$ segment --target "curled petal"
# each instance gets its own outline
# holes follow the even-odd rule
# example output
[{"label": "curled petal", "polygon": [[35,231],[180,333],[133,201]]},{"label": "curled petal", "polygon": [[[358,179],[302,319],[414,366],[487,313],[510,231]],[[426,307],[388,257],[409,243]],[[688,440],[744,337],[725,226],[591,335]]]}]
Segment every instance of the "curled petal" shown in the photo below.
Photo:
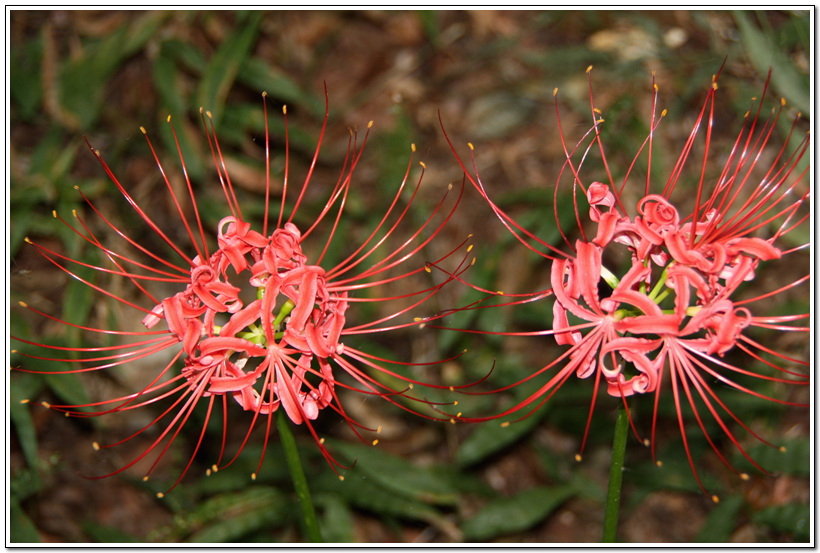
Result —
[{"label": "curled petal", "polygon": [[615,201],[614,195],[610,191],[608,185],[596,181],[591,184],[587,191],[587,198],[590,204],[589,216],[591,220],[598,222],[601,217],[604,213],[599,209],[599,205],[610,209],[614,205]]},{"label": "curled petal", "polygon": [[576,331],[566,332],[569,327],[567,316],[567,310],[557,300],[553,304],[553,331],[556,342],[560,345],[575,345],[581,340],[581,333]]},{"label": "curled petal", "polygon": [[615,330],[621,333],[660,335],[665,335],[676,336],[680,334],[680,322],[677,315],[667,314],[652,316],[648,315],[633,317],[628,317],[615,322],[614,325]]},{"label": "curled petal", "polygon": [[765,261],[781,258],[781,250],[773,246],[770,242],[757,238],[747,238],[743,237],[734,239],[729,241],[727,247],[727,253],[732,256],[742,253],[749,255],[754,258]]},{"label": "curled petal", "polygon": [[666,226],[677,227],[679,223],[679,215],[677,210],[665,197],[655,194],[649,194],[641,199],[638,203],[638,211],[643,217],[647,224],[651,226]]}]

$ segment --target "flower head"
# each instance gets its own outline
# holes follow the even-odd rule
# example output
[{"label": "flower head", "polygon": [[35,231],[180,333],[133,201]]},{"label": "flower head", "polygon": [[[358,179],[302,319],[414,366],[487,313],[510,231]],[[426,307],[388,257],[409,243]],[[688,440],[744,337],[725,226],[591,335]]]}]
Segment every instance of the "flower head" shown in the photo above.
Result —
[{"label": "flower head", "polygon": [[[753,280],[760,265],[780,258],[793,258],[809,244],[789,245],[783,238],[808,220],[809,191],[803,180],[809,170],[801,162],[810,142],[807,134],[795,149],[788,149],[799,115],[782,147],[769,151],[785,101],[766,118],[761,117],[764,93],[747,115],[729,153],[720,158],[720,172],[711,169],[717,160],[712,144],[717,78],[713,79],[702,108],[669,176],[659,184],[652,165],[655,131],[667,113],[657,114],[658,88],[653,79],[650,131],[621,180],[612,176],[601,131],[605,119],[595,104],[590,77],[590,108],[594,124],[574,147],[569,147],[560,120],[556,88],[554,93],[559,133],[566,159],[555,183],[555,216],[565,247],[557,247],[532,234],[494,203],[482,182],[473,160],[473,171],[461,166],[500,221],[526,246],[551,262],[550,288],[509,304],[550,296],[554,299],[552,328],[535,334],[550,335],[568,350],[530,377],[549,375],[548,382],[521,403],[488,419],[523,411],[525,416],[551,397],[573,374],[582,379],[595,378],[583,449],[601,383],[609,395],[624,399],[651,393],[655,406],[650,441],[654,460],[658,405],[671,395],[690,466],[702,489],[688,443],[686,419],[689,413],[720,459],[731,467],[712,439],[703,418],[712,417],[726,437],[755,467],[730,425],[732,421],[760,440],[766,441],[736,416],[719,395],[719,388],[730,387],[768,401],[794,405],[788,401],[765,395],[744,383],[751,379],[807,386],[809,375],[794,368],[808,365],[807,361],[774,351],[756,338],[758,330],[806,333],[808,313],[768,316],[757,314],[771,296],[809,284],[809,274],[762,293],[750,294],[743,284]],[[562,228],[557,199],[568,177],[578,238],[571,240],[572,229]],[[680,190],[694,166],[696,187],[693,192]],[[636,174],[645,155],[645,180],[639,184]],[[588,167],[596,153],[601,163],[594,172]]]},{"label": "flower head", "polygon": [[[288,166],[287,114],[285,109],[286,160],[281,205],[274,225],[269,219],[271,185],[267,109],[265,101],[267,173],[264,222],[259,232],[244,218],[208,111],[201,115],[228,210],[215,229],[216,241],[208,238],[180,150],[180,159],[190,206],[179,199],[144,129],[144,134],[178,213],[174,235],[126,190],[96,150],[91,150],[113,183],[143,221],[178,257],[171,260],[153,251],[104,216],[84,194],[87,204],[109,230],[124,240],[123,254],[103,242],[78,213],[74,213],[80,228],[54,215],[106,258],[110,265],[99,266],[76,260],[27,239],[46,259],[102,296],[123,304],[137,313],[146,330],[137,332],[80,326],[57,319],[26,305],[22,306],[83,331],[97,344],[79,348],[62,348],[11,337],[38,347],[66,351],[70,356],[21,354],[34,358],[78,363],[80,368],[66,369],[67,374],[98,371],[172,351],[170,361],[157,360],[158,371],[144,388],[124,396],[83,405],[46,405],[69,416],[86,417],[127,411],[154,404],[167,405],[161,413],[129,438],[105,447],[121,444],[156,425],[165,427],[146,452],[112,474],[126,469],[154,450],[157,454],[149,475],[201,402],[206,404],[205,420],[193,456],[175,484],[181,480],[202,444],[210,417],[221,408],[224,426],[221,453],[212,470],[232,464],[225,456],[228,409],[231,402],[253,415],[240,451],[258,422],[266,424],[266,443],[273,413],[281,408],[294,424],[306,424],[331,467],[340,466],[328,452],[312,423],[326,410],[336,411],[358,435],[364,427],[347,414],[338,396],[339,388],[379,396],[408,411],[419,412],[410,405],[431,403],[413,393],[413,385],[439,387],[414,380],[391,366],[418,365],[379,358],[346,343],[350,336],[396,330],[419,325],[410,315],[457,276],[430,281],[430,264],[420,259],[422,250],[441,232],[457,208],[464,187],[453,200],[447,200],[451,186],[421,226],[392,250],[387,247],[407,215],[421,184],[420,175],[408,203],[402,208],[401,196],[410,175],[412,159],[388,209],[371,233],[339,263],[326,269],[322,264],[332,240],[339,237],[338,227],[370,127],[361,143],[352,131],[343,168],[323,208],[310,226],[300,228],[295,221],[310,184],[327,122],[327,112],[311,166],[293,206],[287,214]],[[80,276],[77,266],[126,280],[141,299],[108,289]],[[453,260],[452,275],[459,275],[468,269],[466,240],[430,262],[437,265]],[[388,314],[367,322],[350,323],[349,315],[362,320],[358,307],[367,302],[389,304]],[[305,249],[306,239],[324,222],[330,231],[318,256]],[[412,290],[378,296],[379,291],[404,281]],[[374,372],[405,383],[403,389],[394,389]],[[98,345],[104,337],[126,338],[128,343]],[[19,371],[39,372],[34,362]],[[157,285],[171,293],[158,294],[153,288]],[[171,237],[181,232],[188,243]]]}]

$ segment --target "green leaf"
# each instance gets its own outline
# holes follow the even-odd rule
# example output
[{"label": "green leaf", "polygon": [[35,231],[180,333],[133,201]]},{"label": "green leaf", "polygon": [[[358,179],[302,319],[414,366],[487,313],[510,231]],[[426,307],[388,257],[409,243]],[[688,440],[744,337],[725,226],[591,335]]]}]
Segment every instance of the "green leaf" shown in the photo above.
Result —
[{"label": "green leaf", "polygon": [[[663,464],[659,468],[650,460],[632,465],[628,463],[624,476],[626,481],[639,488],[639,492],[633,494],[633,499],[637,502],[641,494],[663,489],[690,492],[698,494],[703,493],[694,476],[681,443],[675,442],[658,452],[657,457]],[[707,490],[719,492],[723,487],[714,475],[704,470],[699,470],[698,475],[703,485]],[[714,454],[711,450],[705,449],[702,443],[690,441],[689,446],[696,467],[703,466],[702,459],[704,455]]]},{"label": "green leaf", "polygon": [[575,493],[571,487],[537,487],[520,493],[512,497],[499,499],[491,503],[462,524],[465,540],[478,541],[485,541],[500,536],[507,535],[526,530],[543,520],[563,503],[567,499]]},{"label": "green leaf", "polygon": [[308,109],[316,116],[324,116],[324,102],[317,102],[315,96],[306,92],[292,79],[285,73],[257,58],[249,58],[242,63],[236,79],[249,87],[260,92],[267,92],[270,97]]},{"label": "green leaf", "polygon": [[[19,502],[23,501],[42,490],[41,482],[36,468],[28,468],[16,471],[10,476],[9,487],[9,494],[12,500]],[[43,468],[43,462],[39,465]]]},{"label": "green leaf", "polygon": [[325,543],[350,543],[354,541],[354,536],[353,532],[354,522],[352,512],[348,504],[340,496],[333,494],[323,494],[314,496],[315,503],[323,510],[320,525],[322,536]]},{"label": "green leaf", "polygon": [[[20,366],[26,369],[45,372],[45,374],[36,376],[37,379],[45,382],[51,390],[67,404],[80,405],[88,403],[87,396],[82,381],[77,374],[63,372],[70,369],[70,365],[66,362],[32,358],[20,356],[13,361],[13,366]],[[21,353],[32,355],[43,355],[43,350],[37,346],[20,342],[16,349]],[[42,340],[42,344],[63,347],[67,347],[67,341],[60,337],[46,337]],[[30,397],[21,397],[18,399],[34,399]],[[26,393],[34,390],[22,390]],[[15,379],[22,375],[15,375]]]},{"label": "green leaf", "polygon": [[811,519],[811,515],[810,506],[806,504],[790,503],[785,505],[781,505],[765,508],[757,512],[752,515],[752,521],[757,524],[761,524],[769,526],[779,532],[792,534],[796,540],[803,541],[809,541],[810,537]]},{"label": "green leaf", "polygon": [[189,43],[173,39],[171,39],[163,42],[162,49],[162,54],[170,57],[176,62],[181,64],[187,69],[195,73],[199,74],[203,72],[207,65],[202,53],[195,47]]},{"label": "green leaf", "polygon": [[348,472],[345,476],[345,480],[341,481],[334,474],[323,473],[316,482],[314,493],[320,490],[336,493],[350,504],[366,510],[383,517],[394,516],[412,520],[419,520],[436,524],[440,521],[441,515],[436,509],[420,501],[414,500],[383,487],[380,482],[375,482],[369,475],[359,470],[358,464],[355,469]]},{"label": "green leaf", "polygon": [[26,514],[16,500],[12,499],[10,502],[9,519],[9,542],[17,544],[28,543],[38,543],[41,541],[36,526]]},{"label": "green leaf", "polygon": [[811,104],[808,96],[809,86],[808,80],[802,77],[788,58],[768,35],[755,27],[744,11],[732,11],[733,15],[738,26],[742,42],[751,62],[760,73],[765,75],[772,68],[772,82],[778,93],[787,98],[788,102],[804,113],[809,113]]},{"label": "green leaf", "polygon": [[737,495],[733,495],[725,498],[711,511],[701,530],[695,539],[695,542],[702,543],[726,543],[735,529],[738,521],[738,515],[743,504],[743,498]]},{"label": "green leaf", "polygon": [[[42,387],[42,379],[32,374],[20,373],[13,376],[10,381],[9,413],[22,448],[24,456],[29,467],[35,469],[37,465],[38,455],[38,445],[36,431],[31,414],[31,406],[20,402],[24,400],[28,400],[34,397]],[[32,473],[37,479],[36,471]]]},{"label": "green leaf", "polygon": [[196,182],[205,179],[205,169],[204,158],[195,146],[197,141],[193,134],[198,131],[192,126],[187,118],[187,102],[180,93],[178,73],[173,57],[169,50],[168,41],[163,46],[153,65],[153,82],[163,104],[167,108],[176,128],[176,141],[170,124],[161,124],[159,130],[166,152],[173,157],[175,163],[179,163],[176,154],[178,141],[189,177]]},{"label": "green leaf", "polygon": [[506,426],[502,426],[503,422],[499,420],[489,422],[478,426],[461,444],[456,454],[456,462],[462,467],[470,466],[481,461],[489,456],[506,448],[528,434],[539,424],[550,409],[551,404],[548,402],[530,416],[520,421],[514,422]]},{"label": "green leaf", "polygon": [[136,543],[142,541],[137,537],[122,531],[114,527],[102,525],[91,521],[87,521],[83,523],[83,529],[89,536],[93,542],[100,543]]},{"label": "green leaf", "polygon": [[196,97],[198,104],[211,112],[217,125],[221,120],[222,111],[229,91],[234,82],[240,67],[246,60],[250,54],[252,46],[256,38],[264,12],[253,12],[248,17],[244,25],[237,31],[226,38],[209,62],[201,78]]},{"label": "green leaf", "polygon": [[123,60],[142,47],[154,34],[168,14],[160,12],[147,12],[139,16],[98,42],[84,45],[83,55],[67,62],[62,65],[59,76],[59,87],[60,102],[68,116],[74,119],[73,125],[81,129],[89,127],[96,121],[108,90],[105,85]]},{"label": "green leaf", "polygon": [[194,530],[186,541],[220,543],[235,541],[239,538],[256,530],[280,526],[291,520],[293,506],[282,493],[275,488],[264,486],[254,486],[242,492],[220,495],[207,500],[193,512],[181,518],[177,525],[181,528]]},{"label": "green leaf", "polygon": [[[809,476],[810,470],[811,446],[809,439],[797,439],[782,444],[786,451],[764,444],[760,444],[747,450],[750,457],[766,471],[781,474],[787,474],[799,476]],[[757,472],[756,468],[738,452],[734,455],[733,463],[736,468],[750,472]]]},{"label": "green leaf", "polygon": [[38,36],[17,47],[11,47],[10,52],[10,78],[8,84],[12,101],[19,107],[20,115],[23,119],[29,119],[37,115],[42,99],[43,89],[41,79],[42,38]]},{"label": "green leaf", "polygon": [[367,474],[369,478],[385,489],[403,496],[428,503],[452,505],[456,504],[459,496],[450,479],[430,468],[418,467],[401,458],[391,455],[375,447],[343,442],[333,443],[333,449],[340,452],[351,461],[356,461],[356,470]]}]

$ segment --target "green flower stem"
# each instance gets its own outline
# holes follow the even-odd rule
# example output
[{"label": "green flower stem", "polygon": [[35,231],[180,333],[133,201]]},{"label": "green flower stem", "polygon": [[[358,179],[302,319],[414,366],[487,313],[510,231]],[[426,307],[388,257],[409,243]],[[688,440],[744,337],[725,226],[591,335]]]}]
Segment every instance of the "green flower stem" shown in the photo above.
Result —
[{"label": "green flower stem", "polygon": [[607,494],[604,520],[603,543],[615,543],[618,524],[618,518],[622,487],[623,470],[627,438],[629,430],[628,415],[625,407],[622,403],[619,409],[615,428],[608,489]]},{"label": "green flower stem", "polygon": [[320,532],[306,477],[300,460],[294,436],[290,428],[290,422],[283,409],[279,409],[277,415],[277,425],[288,466],[301,509],[304,528],[309,540],[314,543],[319,543],[323,541]]}]

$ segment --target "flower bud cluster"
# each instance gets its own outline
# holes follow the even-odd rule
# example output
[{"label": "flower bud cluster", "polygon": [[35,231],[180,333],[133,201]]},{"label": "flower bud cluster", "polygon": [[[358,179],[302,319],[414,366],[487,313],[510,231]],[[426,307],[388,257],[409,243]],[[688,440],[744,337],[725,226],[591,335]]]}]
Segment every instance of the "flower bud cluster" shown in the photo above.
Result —
[{"label": "flower bud cluster", "polygon": [[[702,354],[722,356],[735,345],[741,332],[750,324],[751,315],[747,309],[735,305],[730,297],[741,283],[754,278],[754,270],[759,262],[779,258],[781,251],[763,239],[741,236],[725,239],[717,232],[724,216],[715,209],[704,210],[701,219],[693,224],[693,215],[682,220],[675,206],[661,195],[648,194],[639,201],[636,216],[631,218],[614,209],[615,198],[607,185],[595,181],[587,190],[590,219],[597,224],[596,236],[591,241],[577,240],[574,256],[553,260],[551,282],[555,294],[553,331],[559,344],[575,346],[570,357],[580,378],[592,375],[599,361],[609,394],[619,397],[655,391],[668,353],[668,339],[675,338],[677,345]],[[630,255],[631,268],[619,279],[602,265],[604,251],[616,244],[625,245]],[[596,330],[607,337],[601,341],[584,339],[577,325],[571,325],[567,314],[598,324]],[[622,370],[625,364],[633,364],[638,374],[627,379]],[[599,285],[602,279],[612,288],[610,296],[602,297]],[[607,357],[614,366],[607,366]]]},{"label": "flower bud cluster", "polygon": [[[278,409],[280,402],[291,420],[296,423],[317,419],[320,410],[328,406],[332,399],[334,380],[327,358],[342,348],[339,338],[345,323],[346,292],[328,292],[324,269],[308,264],[300,246],[301,233],[293,223],[287,223],[268,238],[250,228],[249,223],[228,216],[219,223],[218,248],[207,260],[195,257],[190,282],[185,289],[161,301],[142,322],[149,329],[164,318],[170,331],[182,344],[185,357],[182,373],[191,387],[201,389],[202,395],[229,394],[246,410],[266,414]],[[248,283],[258,290],[258,298],[246,304],[240,297],[241,288],[230,283],[229,267],[238,275],[249,272]],[[318,385],[311,384],[307,375],[314,375]],[[312,360],[317,358],[319,370],[312,368]]]}]

